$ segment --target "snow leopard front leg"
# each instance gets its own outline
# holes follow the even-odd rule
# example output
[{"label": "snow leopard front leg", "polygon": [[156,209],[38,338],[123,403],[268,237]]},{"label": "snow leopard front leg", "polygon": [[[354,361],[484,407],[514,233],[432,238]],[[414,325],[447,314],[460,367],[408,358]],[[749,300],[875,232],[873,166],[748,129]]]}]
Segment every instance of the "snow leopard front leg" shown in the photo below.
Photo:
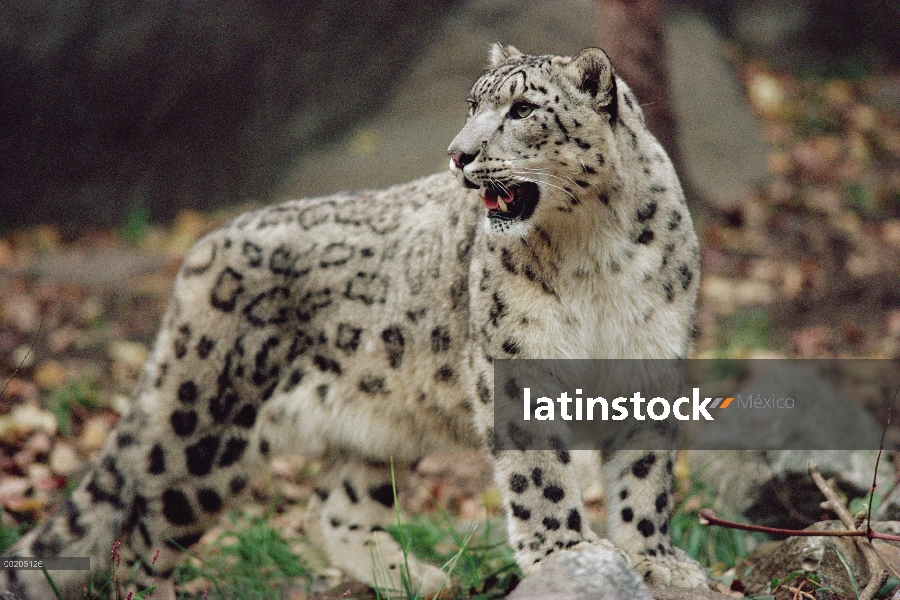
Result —
[{"label": "snow leopard front leg", "polygon": [[[635,599],[649,598],[641,580],[631,568],[628,556],[611,542],[602,539],[592,531],[586,517],[581,491],[569,453],[554,440],[538,438],[548,432],[537,429],[523,432],[513,418],[506,419],[494,412],[494,371],[489,354],[482,349],[469,359],[475,379],[476,406],[474,411],[476,428],[493,447],[494,477],[502,495],[507,517],[509,542],[514,550],[516,560],[525,575],[541,580],[541,567],[557,559],[566,562],[573,558],[579,569],[590,573],[591,585]],[[533,450],[524,448],[559,448],[544,450]],[[530,437],[526,442],[522,435]]]},{"label": "snow leopard front leg", "polygon": [[606,495],[608,539],[627,552],[635,569],[651,587],[707,588],[707,580],[705,572],[700,565],[671,543],[669,524],[673,507],[674,469],[675,451],[647,451],[621,450],[613,452],[604,452],[602,469]]},{"label": "snow leopard front leg", "polygon": [[[499,450],[494,457],[495,478],[503,494],[505,506],[508,512],[508,526],[510,541],[516,553],[517,562],[527,575],[538,562],[557,551],[602,542],[591,530],[586,518],[578,484],[571,466],[569,453],[565,451],[517,450]],[[608,542],[606,547],[612,551],[618,551]]]},{"label": "snow leopard front leg", "polygon": [[[580,486],[571,462],[571,454],[550,436],[542,441],[536,437],[544,433],[539,429],[521,430],[519,420],[504,421],[502,412],[488,414],[483,409],[479,420],[489,436],[501,447],[558,448],[551,450],[494,450],[495,479],[504,497],[510,542],[522,571],[540,580],[544,578],[544,570],[550,562],[579,565],[577,570],[591,572],[591,586],[601,580],[622,597],[644,598],[642,581],[652,587],[707,588],[707,576],[700,565],[670,543],[669,524],[673,502],[673,451],[617,451],[605,453],[602,470],[607,502],[608,539],[601,539],[591,530],[586,518]],[[482,378],[486,383],[491,377],[486,373]]]}]

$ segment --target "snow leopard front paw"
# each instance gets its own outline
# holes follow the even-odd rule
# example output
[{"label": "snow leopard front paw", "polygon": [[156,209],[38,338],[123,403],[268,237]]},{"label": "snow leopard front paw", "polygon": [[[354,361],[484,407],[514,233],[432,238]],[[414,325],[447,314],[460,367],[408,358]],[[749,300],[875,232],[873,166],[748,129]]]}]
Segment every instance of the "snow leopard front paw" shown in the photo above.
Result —
[{"label": "snow leopard front paw", "polygon": [[644,554],[631,556],[633,567],[637,573],[643,577],[647,585],[654,588],[709,589],[709,578],[704,568],[696,561],[679,548],[669,547],[666,552],[653,555]]}]

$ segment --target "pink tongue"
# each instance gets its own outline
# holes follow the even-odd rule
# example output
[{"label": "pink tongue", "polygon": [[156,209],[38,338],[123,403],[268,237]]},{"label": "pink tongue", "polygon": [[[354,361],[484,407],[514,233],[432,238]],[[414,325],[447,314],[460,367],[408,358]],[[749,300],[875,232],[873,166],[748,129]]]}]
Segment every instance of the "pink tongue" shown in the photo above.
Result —
[{"label": "pink tongue", "polygon": [[[490,189],[485,189],[483,200],[485,206],[490,210],[497,210],[499,207],[497,192]],[[507,192],[508,195],[503,196],[503,201],[510,205],[514,200],[514,196],[511,192]]]},{"label": "pink tongue", "polygon": [[487,209],[492,210],[497,210],[499,206],[497,199],[498,197],[497,193],[489,189],[486,189],[483,198],[483,202]]}]

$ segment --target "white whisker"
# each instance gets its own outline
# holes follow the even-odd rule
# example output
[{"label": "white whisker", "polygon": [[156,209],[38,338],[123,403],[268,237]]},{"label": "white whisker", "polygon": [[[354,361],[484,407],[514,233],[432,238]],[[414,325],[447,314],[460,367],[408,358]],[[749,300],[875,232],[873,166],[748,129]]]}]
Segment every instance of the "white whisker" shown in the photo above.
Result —
[{"label": "white whisker", "polygon": [[531,169],[519,169],[533,175],[540,175],[545,177],[549,177],[557,179],[564,183],[570,183],[574,186],[578,185],[574,180],[568,177],[562,177],[548,173],[537,170]]},{"label": "white whisker", "polygon": [[566,194],[578,203],[579,201],[571,192],[560,186],[544,181],[540,181],[520,175],[513,175],[514,178],[520,181],[523,181],[533,183],[539,186],[545,186],[557,189],[565,193]]},{"label": "white whisker", "polygon": [[556,175],[543,171],[535,169],[524,168],[520,168],[519,170],[539,175],[546,177],[557,179],[563,182],[567,182],[572,184],[577,185],[574,180],[570,177],[565,177]]},{"label": "white whisker", "polygon": [[564,182],[566,181],[566,179],[574,184],[574,182],[569,178],[564,178],[550,173],[535,169],[524,168],[520,168],[517,170],[523,171],[529,174],[535,175],[539,175],[545,177],[557,179]]}]

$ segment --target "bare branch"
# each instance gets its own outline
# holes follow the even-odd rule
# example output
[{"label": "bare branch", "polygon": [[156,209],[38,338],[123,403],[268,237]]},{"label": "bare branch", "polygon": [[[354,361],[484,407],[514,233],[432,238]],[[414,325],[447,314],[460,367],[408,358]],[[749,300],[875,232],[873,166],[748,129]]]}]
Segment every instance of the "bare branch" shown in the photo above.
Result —
[{"label": "bare branch", "polygon": [[[888,572],[867,539],[860,538],[855,541],[866,562],[870,575],[870,580],[864,589],[860,591],[859,600],[871,600],[887,579]],[[825,497],[830,508],[838,517],[846,528],[856,528],[854,518],[828,482],[822,476],[815,462],[809,461],[809,474],[819,489]],[[860,531],[868,537],[871,531],[867,523],[866,531]],[[871,505],[868,511],[871,512]]]},{"label": "bare branch", "polygon": [[28,358],[31,354],[42,331],[43,319],[43,315],[40,315],[40,318],[37,331],[34,336],[28,350],[21,360],[18,366],[14,370],[0,392],[0,396],[2,396],[12,381],[24,365]]}]

